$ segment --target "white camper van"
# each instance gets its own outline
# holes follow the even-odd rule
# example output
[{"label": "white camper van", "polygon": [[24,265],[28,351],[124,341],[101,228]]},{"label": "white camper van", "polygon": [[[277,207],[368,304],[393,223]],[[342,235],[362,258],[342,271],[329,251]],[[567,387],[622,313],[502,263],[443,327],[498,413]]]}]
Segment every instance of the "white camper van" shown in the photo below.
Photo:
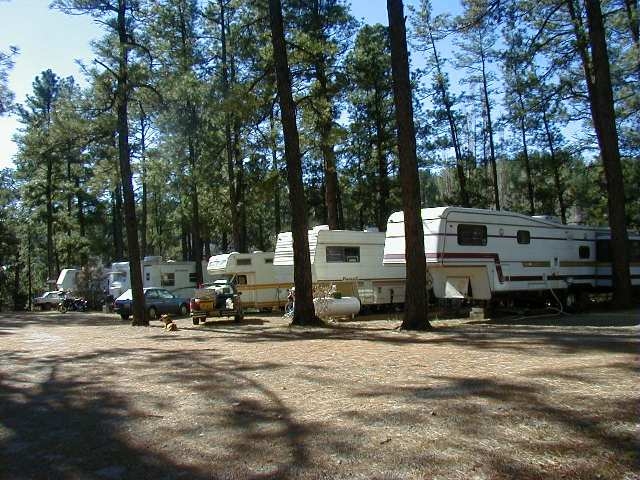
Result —
[{"label": "white camper van", "polygon": [[[141,263],[143,287],[163,287],[177,295],[190,297],[197,285],[196,278],[195,261],[164,261],[158,256],[148,256]],[[129,262],[114,262],[111,266],[108,278],[109,288],[109,294],[116,298],[131,287],[131,282]],[[209,281],[205,262],[203,262],[203,282]]]},{"label": "white camper van", "polygon": [[[369,307],[404,303],[406,270],[404,264],[382,265],[385,240],[385,233],[376,231],[329,230],[328,226],[322,225],[308,231],[313,285],[334,285],[343,296],[354,296],[359,298],[361,305],[365,308]],[[278,234],[274,260],[277,281],[293,283],[293,247],[291,231]]]},{"label": "white camper van", "polygon": [[[612,281],[609,247],[610,231],[605,228],[565,225],[550,217],[532,217],[510,212],[456,207],[422,208],[425,252],[428,272],[436,298],[468,298],[488,300],[497,295],[513,295],[538,291],[566,293],[567,304],[581,291],[611,289]],[[400,265],[405,264],[404,212],[396,212],[389,217],[384,251],[384,265]],[[634,286],[640,285],[640,235],[630,235],[632,250],[631,266],[632,282]]]},{"label": "white camper van", "polygon": [[[292,281],[277,282],[274,269],[274,253],[257,251],[252,253],[241,253],[235,252],[217,255],[210,257],[207,267],[207,273],[212,281],[224,280],[235,285],[241,296],[243,307],[259,309],[272,308],[283,308],[287,302],[288,289]],[[292,278],[292,274],[287,278]]]}]

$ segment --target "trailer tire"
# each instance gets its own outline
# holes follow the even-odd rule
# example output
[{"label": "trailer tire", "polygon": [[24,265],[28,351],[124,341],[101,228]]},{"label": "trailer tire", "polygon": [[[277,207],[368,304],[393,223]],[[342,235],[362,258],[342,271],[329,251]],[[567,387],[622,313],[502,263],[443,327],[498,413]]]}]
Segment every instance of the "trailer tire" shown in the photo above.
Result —
[{"label": "trailer tire", "polygon": [[129,316],[130,315],[122,313],[124,314],[120,314],[121,319],[125,321],[127,321],[129,318]]},{"label": "trailer tire", "polygon": [[192,317],[192,321],[193,325],[199,325],[200,322],[200,318],[198,317]]}]

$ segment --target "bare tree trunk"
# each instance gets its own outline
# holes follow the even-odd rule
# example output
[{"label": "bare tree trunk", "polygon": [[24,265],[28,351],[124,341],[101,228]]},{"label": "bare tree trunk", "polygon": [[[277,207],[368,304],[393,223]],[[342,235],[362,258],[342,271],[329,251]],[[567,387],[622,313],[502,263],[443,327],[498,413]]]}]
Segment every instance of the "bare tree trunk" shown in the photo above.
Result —
[{"label": "bare tree trunk", "polygon": [[624,181],[622,171],[615,118],[615,113],[605,29],[599,0],[585,0],[588,25],[589,42],[591,47],[592,76],[587,75],[587,81],[591,112],[603,163],[607,186],[609,222],[611,231],[613,284],[614,288],[613,300],[616,307],[623,308],[632,306],[632,296],[629,263],[629,245],[626,224]]},{"label": "bare tree trunk", "polygon": [[[240,251],[241,243],[241,233],[239,209],[237,203],[236,181],[234,155],[234,144],[232,132],[233,127],[231,114],[226,105],[225,118],[225,137],[227,161],[227,170],[231,216],[232,230],[232,241],[234,250]],[[230,79],[227,48],[225,10],[226,8],[224,0],[219,0],[221,35],[221,68],[223,96],[226,101],[229,97],[230,91]]]},{"label": "bare tree trunk", "polygon": [[292,229],[294,260],[294,273],[295,295],[293,325],[309,325],[321,323],[316,316],[313,302],[310,254],[308,242],[307,209],[302,177],[302,170],[298,131],[296,123],[296,112],[291,89],[291,82],[284,34],[281,5],[280,0],[269,0],[270,23],[277,83],[285,144],[285,155],[287,162],[287,172],[292,219]]},{"label": "bare tree trunk", "polygon": [[130,161],[129,133],[128,120],[128,101],[129,91],[128,68],[128,48],[129,42],[126,23],[127,0],[118,0],[118,7],[117,24],[119,43],[119,59],[116,98],[118,141],[119,160],[123,191],[124,201],[125,222],[127,233],[128,254],[131,277],[133,326],[145,326],[149,324],[145,316],[143,287],[138,236],[138,227],[135,208],[135,199],[132,181],[132,173]]},{"label": "bare tree trunk", "polygon": [[275,127],[274,110],[274,104],[270,110],[270,122],[271,136],[270,134],[271,141],[272,167],[275,174],[274,199],[274,209],[275,231],[276,235],[281,232],[281,211],[280,188],[280,174],[277,155],[277,139]]},{"label": "bare tree trunk", "polygon": [[549,148],[553,171],[554,181],[561,217],[562,224],[567,224],[566,211],[567,208],[564,199],[564,186],[560,177],[560,166],[559,161],[556,155],[553,138],[546,113],[543,109],[543,121],[548,144]]},{"label": "bare tree trunk", "polygon": [[398,129],[398,147],[405,231],[406,285],[411,288],[406,288],[404,317],[401,329],[422,330],[431,328],[427,315],[426,262],[420,204],[420,187],[416,153],[415,130],[413,120],[412,99],[405,25],[402,0],[387,0],[390,35],[394,99]]},{"label": "bare tree trunk", "polygon": [[523,149],[525,168],[527,183],[527,191],[529,203],[529,215],[534,216],[535,214],[534,187],[533,186],[531,165],[528,150],[528,146],[526,136],[526,126],[525,107],[521,92],[518,92],[518,98],[522,114],[520,117],[520,126]]},{"label": "bare tree trunk", "polygon": [[468,192],[466,186],[466,179],[462,155],[458,135],[458,131],[452,109],[452,104],[446,87],[436,46],[431,30],[429,28],[429,37],[434,56],[437,73],[437,87],[441,97],[441,100],[446,112],[450,131],[452,144],[454,148],[454,152],[456,160],[456,169],[460,191],[460,197],[462,206],[469,207],[470,205]]},{"label": "bare tree trunk", "polygon": [[491,117],[491,110],[486,73],[486,68],[484,52],[483,50],[481,59],[482,63],[482,89],[485,106],[485,110],[487,119],[487,132],[490,150],[490,160],[492,171],[492,177],[494,188],[494,202],[496,210],[500,210],[500,205],[499,190],[497,172],[497,166],[494,141],[493,127]]}]

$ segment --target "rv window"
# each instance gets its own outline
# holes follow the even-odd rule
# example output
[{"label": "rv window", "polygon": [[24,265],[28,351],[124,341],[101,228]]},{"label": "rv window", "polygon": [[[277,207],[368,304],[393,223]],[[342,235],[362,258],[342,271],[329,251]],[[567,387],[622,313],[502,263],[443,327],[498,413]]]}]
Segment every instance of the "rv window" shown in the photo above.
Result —
[{"label": "rv window", "polygon": [[597,240],[596,245],[596,257],[597,261],[602,262],[611,262],[610,244],[610,240]]},{"label": "rv window", "polygon": [[244,266],[251,265],[251,258],[239,258],[236,260],[236,264],[239,266]]},{"label": "rv window", "polygon": [[530,244],[530,232],[525,230],[518,230],[517,233],[517,243],[520,244]]},{"label": "rv window", "polygon": [[589,259],[590,257],[590,248],[587,246],[580,246],[579,249],[579,258],[582,259]]},{"label": "rv window", "polygon": [[329,263],[360,263],[360,247],[332,246],[326,246],[326,262]]},{"label": "rv window", "polygon": [[195,272],[191,272],[193,273],[189,273],[189,282],[192,283],[196,283],[197,281],[197,276]]},{"label": "rv window", "polygon": [[162,273],[161,276],[161,286],[175,286],[175,274],[173,273]]},{"label": "rv window", "polygon": [[265,259],[265,264],[273,264],[273,260],[272,258],[269,258]]},{"label": "rv window", "polygon": [[487,227],[483,225],[472,225],[460,224],[457,228],[457,240],[459,245],[487,246]]},{"label": "rv window", "polygon": [[246,285],[247,283],[247,276],[245,275],[237,275],[236,278],[236,284],[239,285]]}]

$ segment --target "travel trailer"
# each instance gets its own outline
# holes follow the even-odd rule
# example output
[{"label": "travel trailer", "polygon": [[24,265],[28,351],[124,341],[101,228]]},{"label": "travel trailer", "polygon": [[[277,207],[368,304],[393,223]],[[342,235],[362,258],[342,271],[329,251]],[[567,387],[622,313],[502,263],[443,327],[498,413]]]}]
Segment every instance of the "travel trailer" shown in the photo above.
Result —
[{"label": "travel trailer", "polygon": [[62,269],[56,283],[57,290],[62,291],[70,292],[74,292],[78,289],[77,278],[81,270],[73,268]]},{"label": "travel trailer", "polygon": [[274,269],[274,252],[263,252],[257,251],[252,253],[241,253],[235,252],[217,255],[210,257],[207,267],[207,272],[212,282],[223,280],[235,285],[241,296],[243,307],[256,309],[283,308],[287,302],[288,289],[291,285],[292,268],[285,282],[277,282]]},{"label": "travel trailer", "polygon": [[[610,290],[612,285],[611,264],[609,248],[610,231],[606,228],[564,225],[552,217],[542,216],[531,217],[511,212],[454,207],[422,208],[427,274],[432,286],[434,295],[439,298],[467,298],[486,301],[499,296],[531,295],[535,291],[563,298],[566,305],[570,305],[582,292]],[[384,265],[405,265],[404,212],[396,212],[389,217],[384,250]],[[632,255],[632,282],[634,286],[640,286],[640,234],[630,235]]]},{"label": "travel trailer", "polygon": [[[143,287],[163,287],[177,295],[190,296],[197,286],[196,277],[195,261],[164,261],[158,256],[148,256],[141,262]],[[110,295],[116,298],[131,287],[129,262],[114,262],[111,266],[108,276],[108,290]],[[209,281],[205,262],[203,262],[203,282]]]},{"label": "travel trailer", "polygon": [[[312,279],[314,286],[329,289],[333,288],[343,296],[359,298],[362,307],[366,309],[371,307],[386,306],[404,303],[405,289],[405,265],[400,263],[386,265],[382,263],[385,241],[385,233],[376,231],[329,230],[328,226],[322,225],[308,231],[308,237],[311,261]],[[293,284],[293,245],[291,232],[285,232],[278,235],[274,259],[277,280],[282,283]]]}]

